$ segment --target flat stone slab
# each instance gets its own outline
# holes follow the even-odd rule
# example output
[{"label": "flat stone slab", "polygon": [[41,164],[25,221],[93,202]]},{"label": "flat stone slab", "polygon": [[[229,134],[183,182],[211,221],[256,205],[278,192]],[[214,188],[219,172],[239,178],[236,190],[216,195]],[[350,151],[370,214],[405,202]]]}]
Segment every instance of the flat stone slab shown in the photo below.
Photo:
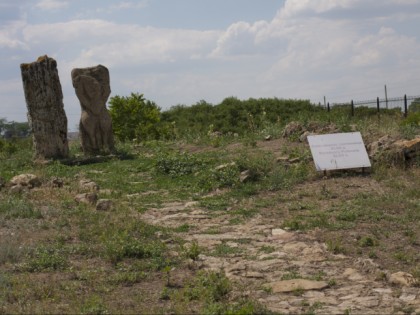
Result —
[{"label": "flat stone slab", "polygon": [[316,281],[304,279],[293,279],[291,280],[286,280],[274,282],[267,285],[271,288],[273,293],[278,293],[291,292],[297,290],[320,290],[328,287],[328,283],[324,281]]}]

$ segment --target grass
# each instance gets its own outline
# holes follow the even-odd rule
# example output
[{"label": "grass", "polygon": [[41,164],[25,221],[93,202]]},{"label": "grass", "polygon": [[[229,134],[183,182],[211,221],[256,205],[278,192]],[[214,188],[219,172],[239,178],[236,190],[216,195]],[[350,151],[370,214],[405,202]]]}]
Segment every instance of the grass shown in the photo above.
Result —
[{"label": "grass", "polygon": [[[268,125],[244,137],[190,139],[185,142],[147,142],[140,147],[129,144],[116,143],[120,156],[94,163],[69,165],[57,161],[44,165],[35,165],[32,161],[32,150],[29,141],[15,142],[14,148],[0,154],[0,177],[7,181],[17,174],[32,173],[40,177],[43,184],[41,188],[20,194],[12,194],[4,187],[0,191],[0,313],[73,313],[94,314],[121,313],[270,314],[268,310],[251,298],[243,298],[239,284],[230,281],[222,272],[198,271],[201,257],[209,254],[221,260],[244,257],[253,240],[245,238],[235,241],[239,246],[223,241],[210,250],[190,241],[188,247],[182,237],[191,237],[192,231],[217,237],[222,232],[241,228],[258,217],[268,224],[312,234],[319,241],[324,242],[331,253],[372,259],[386,270],[410,272],[419,280],[420,246],[420,205],[418,201],[420,186],[418,165],[404,167],[390,166],[384,161],[375,162],[372,173],[366,176],[346,172],[334,174],[325,179],[314,171],[307,146],[296,139],[281,139],[281,148],[271,147],[280,137],[280,125]],[[145,222],[142,216],[149,208],[162,209],[170,202],[185,202],[198,201],[195,207],[207,212],[211,219],[223,221],[223,226],[204,225],[201,221],[181,221],[169,227]],[[343,129],[355,123],[366,139],[374,140],[385,134],[411,136],[419,132],[410,127],[401,127],[396,118],[381,117],[381,121],[354,118],[335,113],[330,119]],[[74,196],[84,191],[78,183],[82,179],[92,180],[100,186],[99,195],[113,200],[114,206],[110,211],[98,212],[93,206],[75,203]],[[286,165],[276,161],[276,157],[285,155],[300,160],[295,164]],[[297,270],[284,270],[283,279],[303,277]],[[277,251],[277,246],[263,245],[257,253],[268,254]],[[314,302],[307,307],[307,313],[317,313],[323,305]],[[47,185],[53,178],[60,178],[65,185],[60,188]],[[310,117],[298,117],[306,127],[318,117]],[[245,183],[239,180],[242,171],[249,171],[249,178]],[[275,141],[261,141],[269,130]],[[311,277],[318,280],[328,278],[320,273]],[[72,154],[79,153],[76,145],[72,144]],[[319,118],[326,126],[328,117]]]}]

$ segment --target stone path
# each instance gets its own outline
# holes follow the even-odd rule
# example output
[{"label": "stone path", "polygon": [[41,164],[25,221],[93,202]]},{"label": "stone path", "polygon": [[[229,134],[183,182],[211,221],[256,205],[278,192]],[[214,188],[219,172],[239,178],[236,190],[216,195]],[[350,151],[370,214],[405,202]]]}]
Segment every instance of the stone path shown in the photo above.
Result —
[{"label": "stone path", "polygon": [[142,219],[152,224],[175,228],[187,223],[191,228],[187,232],[178,235],[191,243],[196,241],[202,250],[197,263],[201,269],[224,271],[227,277],[238,284],[242,291],[236,293],[256,299],[271,310],[284,314],[292,314],[308,312],[319,314],[412,314],[420,313],[420,287],[414,286],[408,274],[392,274],[381,269],[370,259],[356,259],[339,254],[335,255],[328,251],[326,245],[318,242],[309,235],[282,230],[260,215],[245,219],[241,223],[232,225],[233,216],[225,212],[208,211],[199,207],[197,202],[180,203],[176,202],[166,204],[161,208],[148,210],[142,215]]}]

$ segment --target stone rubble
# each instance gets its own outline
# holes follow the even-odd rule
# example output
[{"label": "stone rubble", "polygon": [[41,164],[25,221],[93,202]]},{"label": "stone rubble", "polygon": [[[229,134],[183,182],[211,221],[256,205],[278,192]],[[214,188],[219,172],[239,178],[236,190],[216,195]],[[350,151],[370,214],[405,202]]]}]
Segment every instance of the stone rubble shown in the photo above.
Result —
[{"label": "stone rubble", "polygon": [[[414,314],[420,310],[420,288],[411,280],[412,276],[401,272],[392,274],[386,279],[378,280],[378,273],[388,273],[380,268],[371,259],[353,259],[342,254],[336,255],[328,251],[326,245],[318,242],[309,235],[284,230],[259,215],[254,216],[234,225],[228,222],[233,217],[227,213],[210,211],[200,208],[197,202],[177,202],[165,204],[160,209],[152,208],[142,214],[141,218],[149,223],[174,228],[187,223],[190,227],[188,232],[178,233],[181,237],[191,244],[196,241],[202,250],[197,261],[192,262],[196,267],[208,270],[223,271],[230,280],[247,289],[247,295],[260,302],[272,311],[284,314],[299,314],[307,312],[310,306],[316,307],[315,314],[389,314],[408,309]],[[222,255],[214,254],[223,245],[228,251]]]}]

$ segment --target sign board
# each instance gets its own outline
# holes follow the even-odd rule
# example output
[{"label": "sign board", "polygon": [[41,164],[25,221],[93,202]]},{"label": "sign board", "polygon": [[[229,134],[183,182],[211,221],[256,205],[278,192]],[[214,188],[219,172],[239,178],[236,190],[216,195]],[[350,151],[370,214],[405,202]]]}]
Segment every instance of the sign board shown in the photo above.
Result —
[{"label": "sign board", "polygon": [[355,168],[371,167],[368,155],[361,136],[360,132],[352,132],[350,133],[343,133],[320,135],[313,135],[307,137],[312,155],[314,160],[316,169],[319,171],[344,169]]}]

